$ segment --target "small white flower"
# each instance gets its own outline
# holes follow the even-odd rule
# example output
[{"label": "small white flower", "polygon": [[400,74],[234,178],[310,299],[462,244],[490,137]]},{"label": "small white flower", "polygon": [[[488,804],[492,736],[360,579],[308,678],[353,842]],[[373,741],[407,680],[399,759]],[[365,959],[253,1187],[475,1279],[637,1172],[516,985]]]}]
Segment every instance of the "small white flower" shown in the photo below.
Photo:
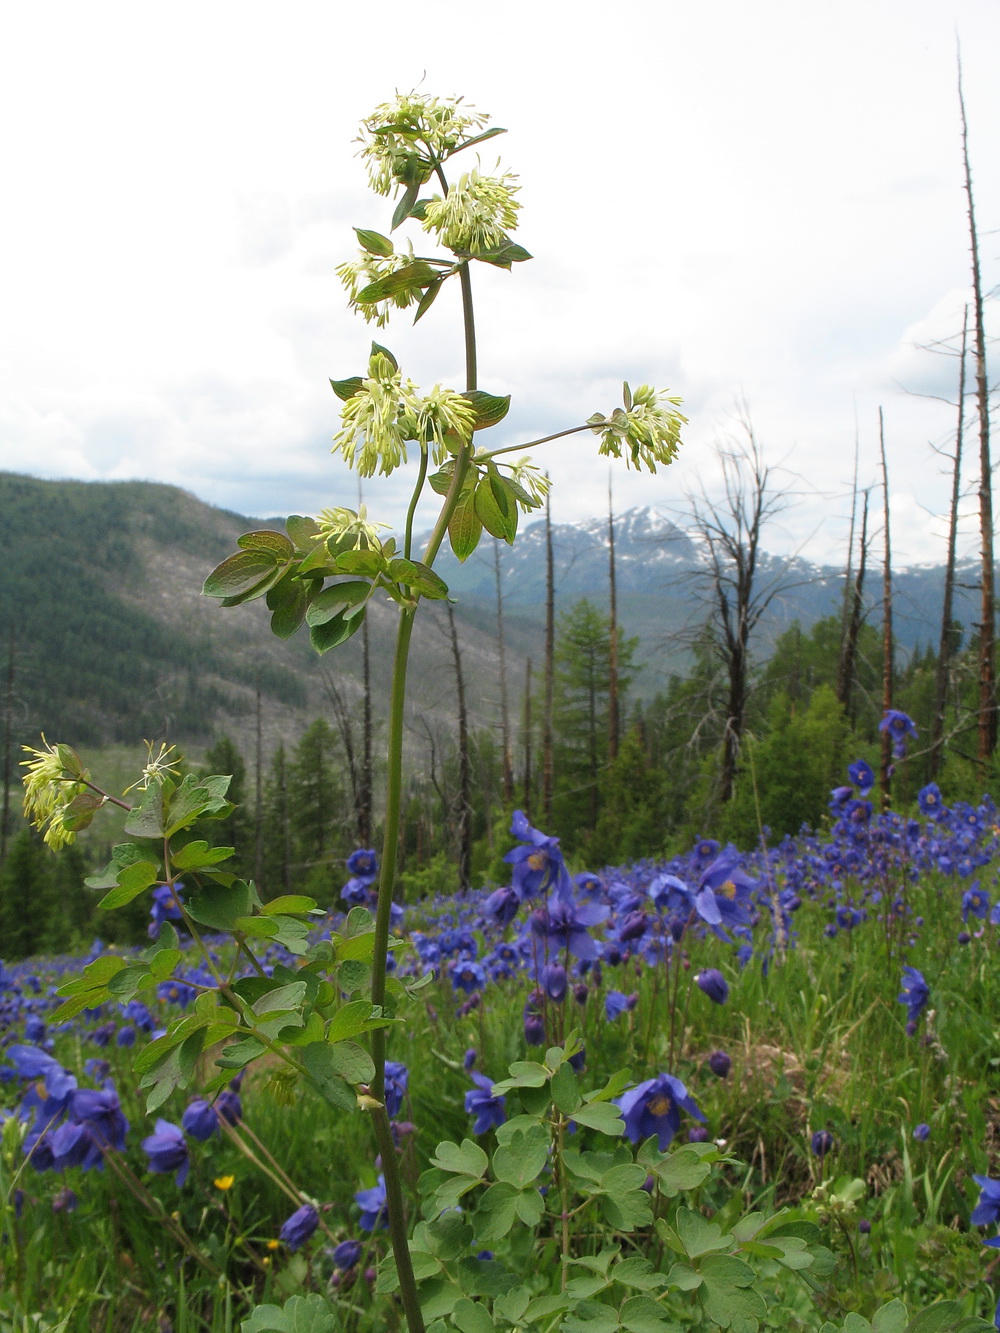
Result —
[{"label": "small white flower", "polygon": [[664,391],[657,391],[646,385],[640,385],[631,395],[630,405],[626,408],[616,408],[607,418],[598,412],[587,420],[594,433],[601,436],[600,454],[620,458],[624,449],[627,466],[656,472],[657,465],[667,466],[674,460],[681,445],[680,429],[688,420],[677,409],[683,400]]},{"label": "small white flower", "polygon": [[514,182],[517,178],[509,173],[499,177],[484,176],[474,170],[463,175],[444,197],[436,196],[426,205],[423,222],[426,231],[435,233],[442,244],[453,250],[475,255],[499,246],[517,223],[517,214],[521,204],[513,197],[519,188]]},{"label": "small white flower", "polygon": [[429,174],[432,164],[427,155],[432,155],[433,161],[442,162],[467,138],[479,131],[489,122],[489,116],[464,105],[461,98],[438,98],[412,93],[397,95],[394,102],[379,105],[361,124],[360,155],[365,160],[372,189],[385,196],[416,170],[424,180]]}]

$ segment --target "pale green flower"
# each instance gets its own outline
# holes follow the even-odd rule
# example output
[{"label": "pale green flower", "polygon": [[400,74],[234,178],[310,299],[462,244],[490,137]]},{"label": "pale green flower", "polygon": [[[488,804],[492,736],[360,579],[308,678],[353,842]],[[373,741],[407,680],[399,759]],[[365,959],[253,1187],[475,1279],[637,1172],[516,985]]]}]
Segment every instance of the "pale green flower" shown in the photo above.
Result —
[{"label": "pale green flower", "polygon": [[625,408],[617,408],[607,418],[598,412],[587,420],[594,433],[602,436],[599,454],[621,458],[624,449],[627,466],[640,470],[644,467],[654,474],[658,465],[669,465],[675,458],[681,444],[680,431],[688,419],[675,409],[680,406],[682,399],[642,384],[633,392],[625,385]]},{"label": "pale green flower", "polygon": [[435,385],[428,395],[420,400],[408,434],[430,447],[433,460],[436,465],[443,463],[450,453],[445,437],[449,435],[458,437],[461,442],[467,442],[471,437],[477,413],[471,403],[458,392]]},{"label": "pale green flower", "polygon": [[323,509],[317,517],[316,524],[324,539],[352,536],[356,548],[378,550],[381,545],[377,530],[389,528],[389,524],[369,522],[366,507],[362,504],[357,512],[341,507]]},{"label": "pale green flower", "polygon": [[541,505],[549,492],[551,483],[549,477],[545,474],[526,456],[509,466],[511,479],[525,491],[534,502],[535,507]]},{"label": "pale green flower", "polygon": [[513,184],[517,177],[509,173],[499,177],[482,176],[475,168],[452,186],[445,197],[435,196],[425,207],[423,225],[426,231],[435,233],[442,244],[453,250],[475,255],[499,246],[516,226],[520,203],[513,197],[520,187]]},{"label": "pale green flower", "polygon": [[336,272],[347,292],[350,306],[359,311],[368,322],[375,321],[378,327],[384,327],[388,322],[392,306],[403,310],[421,298],[420,288],[406,288],[397,292],[381,301],[359,304],[357,300],[358,293],[371,283],[390,275],[414,260],[412,245],[408,243],[406,249],[385,257],[378,256],[364,250],[359,251],[358,260],[345,262],[336,267]]},{"label": "pale green flower", "polygon": [[23,745],[24,752],[33,757],[21,763],[28,770],[23,779],[24,790],[23,809],[25,818],[42,833],[46,844],[56,850],[73,842],[76,833],[65,825],[67,809],[74,799],[88,790],[86,779],[88,775],[75,751],[65,744],[50,745],[42,735],[44,750]]},{"label": "pale green flower", "polygon": [[487,124],[490,117],[462,104],[462,98],[437,98],[411,92],[397,95],[394,102],[379,105],[361,124],[360,156],[365,160],[372,188],[379,194],[388,195],[396,185],[409,183],[411,178],[421,181],[427,179],[433,163],[445,160],[463,140]]},{"label": "pale green flower", "polygon": [[348,466],[356,466],[360,476],[369,477],[378,471],[387,476],[406,459],[407,426],[415,413],[418,401],[414,386],[408,379],[404,384],[400,373],[390,360],[380,353],[375,353],[369,361],[369,377],[344,405],[341,416],[342,428],[335,438],[332,452],[340,452]]},{"label": "pale green flower", "polygon": [[151,782],[161,785],[165,778],[177,776],[177,767],[180,762],[180,756],[173,753],[177,747],[161,742],[158,753],[154,756],[153,750],[154,742],[146,739],[144,743],[147,748],[147,764],[143,767],[141,779],[124,790],[123,796],[136,789],[143,791],[147,790]]}]

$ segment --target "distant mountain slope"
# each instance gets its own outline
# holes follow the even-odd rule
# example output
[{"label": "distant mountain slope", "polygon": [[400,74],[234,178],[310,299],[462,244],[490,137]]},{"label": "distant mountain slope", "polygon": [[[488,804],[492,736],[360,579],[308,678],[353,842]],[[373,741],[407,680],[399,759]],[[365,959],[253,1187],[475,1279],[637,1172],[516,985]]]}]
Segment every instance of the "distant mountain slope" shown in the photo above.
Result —
[{"label": "distant mountain slope", "polygon": [[[200,745],[226,729],[248,749],[253,732],[257,682],[262,690],[266,749],[296,736],[306,722],[329,711],[323,673],[333,673],[357,697],[361,650],[357,640],[319,660],[302,634],[285,644],[271,636],[262,603],[226,611],[199,594],[206,573],[233,548],[238,534],[262,523],[211,507],[177,488],[149,483],[52,482],[0,472],[0,655],[13,633],[17,649],[15,719],[19,736],[39,733],[87,745],[162,736]],[[670,637],[703,615],[693,573],[701,567],[700,549],[676,525],[649,509],[636,509],[615,518],[620,613],[625,633],[641,637],[639,691],[649,694],[664,685],[667,672],[683,668],[683,649]],[[437,566],[453,591],[475,723],[495,721],[498,696],[493,543],[489,538],[464,566],[446,552]],[[545,589],[544,524],[536,520],[523,530],[514,549],[500,545],[512,695],[520,693],[526,657],[541,660]],[[607,601],[607,522],[603,519],[553,526],[558,609],[564,611],[584,595],[603,608]],[[420,617],[413,643],[412,710],[446,722],[450,716],[452,667],[440,608]],[[762,573],[786,576],[796,585],[776,605],[766,632],[772,638],[796,618],[806,626],[836,608],[842,583],[837,569],[765,558]],[[937,641],[942,571],[930,568],[896,572],[897,632],[905,646]],[[376,604],[370,618],[375,689],[388,689],[394,621],[393,608]],[[968,624],[974,616],[974,596],[967,592],[959,613]]]},{"label": "distant mountain slope", "polygon": [[[321,659],[311,649],[303,632],[285,644],[271,635],[263,602],[226,610],[199,594],[207,572],[235,548],[237,535],[261,523],[207,505],[177,488],[147,483],[50,482],[0,472],[0,660],[5,661],[10,634],[16,642],[15,721],[19,737],[45,734],[79,745],[95,745],[157,736],[203,745],[224,729],[237,737],[247,750],[254,728],[258,679],[264,700],[265,749],[295,737],[307,722],[330,711],[324,688],[324,673],[346,682],[349,694],[360,695],[360,646],[357,639]],[[412,693],[415,708],[434,714],[448,711],[439,683],[449,650],[428,616],[414,639]],[[495,700],[493,639],[473,626],[463,627],[461,638],[468,671],[481,682],[477,698]],[[374,605],[371,614],[372,671],[376,689],[388,689],[395,615],[391,606]]]}]

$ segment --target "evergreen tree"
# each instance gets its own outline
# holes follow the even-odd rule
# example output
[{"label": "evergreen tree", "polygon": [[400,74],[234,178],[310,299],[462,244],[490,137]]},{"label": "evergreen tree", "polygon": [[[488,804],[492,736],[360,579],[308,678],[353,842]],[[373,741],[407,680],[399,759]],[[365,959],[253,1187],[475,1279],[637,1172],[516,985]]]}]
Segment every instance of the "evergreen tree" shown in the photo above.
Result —
[{"label": "evergreen tree", "polygon": [[289,768],[289,818],[292,847],[293,881],[324,903],[331,900],[334,890],[331,861],[343,859],[347,850],[346,825],[354,820],[340,778],[340,758],[335,734],[326,721],[320,718],[308,728],[300,740]]},{"label": "evergreen tree", "polygon": [[41,951],[49,925],[48,917],[59,908],[54,900],[51,853],[31,830],[24,829],[10,842],[7,858],[0,873],[0,957],[11,962]]},{"label": "evergreen tree", "polygon": [[255,844],[252,812],[247,809],[247,770],[244,758],[233,740],[227,734],[219,737],[206,753],[202,768],[205,775],[220,774],[232,776],[226,798],[236,807],[226,819],[210,821],[197,828],[197,835],[216,845],[232,846],[235,850],[235,857],[230,867],[243,877],[252,876],[255,853]]},{"label": "evergreen tree", "polygon": [[787,692],[778,693],[771,706],[767,734],[760,740],[748,741],[749,751],[739,776],[734,797],[726,813],[725,834],[744,847],[753,847],[759,840],[761,826],[769,830],[772,841],[784,834],[796,834],[804,823],[817,828],[826,812],[831,789],[845,780],[844,769],[851,756],[846,751],[848,728],[832,685],[825,683],[815,689],[806,707],[794,708]]},{"label": "evergreen tree", "polygon": [[618,754],[601,776],[601,809],[593,833],[584,841],[584,853],[593,868],[654,855],[663,850],[665,839],[666,774],[651,764],[638,727],[633,727],[619,746]]},{"label": "evergreen tree", "polygon": [[[609,619],[585,598],[559,617],[554,656],[555,661],[553,711],[555,778],[553,831],[572,844],[583,830],[592,830],[596,825],[600,802],[600,776],[607,762],[609,726],[608,722],[611,640]],[[618,640],[618,675],[619,697],[623,696],[634,669],[631,662],[638,640]]]},{"label": "evergreen tree", "polygon": [[263,861],[262,881],[258,889],[265,901],[291,891],[291,840],[289,794],[289,765],[285,745],[280,744],[274,754],[269,775],[264,786],[262,815]]}]

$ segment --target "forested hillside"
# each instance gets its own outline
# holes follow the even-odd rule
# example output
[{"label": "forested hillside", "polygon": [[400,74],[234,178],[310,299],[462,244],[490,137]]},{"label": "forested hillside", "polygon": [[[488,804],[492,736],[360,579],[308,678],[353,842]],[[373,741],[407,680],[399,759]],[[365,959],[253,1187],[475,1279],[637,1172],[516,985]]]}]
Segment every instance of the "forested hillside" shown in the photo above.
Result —
[{"label": "forested hillside", "polygon": [[[726,566],[714,567],[707,547],[649,510],[634,510],[608,523],[529,525],[515,550],[489,543],[463,566],[449,556],[439,563],[456,603],[425,605],[414,647],[407,739],[409,782],[401,848],[404,879],[411,894],[504,876],[501,833],[515,805],[528,809],[582,863],[596,865],[670,849],[710,828],[745,845],[819,823],[847,762],[863,754],[876,768],[886,678],[878,580],[776,559],[759,550],[741,610]],[[0,923],[18,951],[104,928],[86,894],[55,924],[47,905],[64,895],[79,866],[33,860],[28,833],[18,835],[18,746],[46,735],[79,746],[114,787],[140,758],[143,736],[177,743],[193,769],[231,773],[237,810],[222,835],[266,895],[303,889],[325,901],[336,895],[341,862],[353,847],[378,841],[382,723],[391,655],[392,608],[374,605],[367,630],[327,658],[316,657],[303,634],[284,644],[271,634],[263,602],[229,612],[199,595],[205,575],[257,521],[214,509],[176,488],[140,483],[54,483],[0,474],[0,502],[8,557],[1,567],[3,764],[10,781],[0,851],[9,863],[0,884]],[[977,667],[974,642],[961,643],[971,607],[957,602],[946,675],[928,647],[940,630],[941,570],[895,573],[891,705],[912,714],[924,739],[894,779],[899,803],[947,767],[950,790],[973,796],[992,778],[973,765]],[[91,831],[68,856],[96,860],[107,850]],[[940,698],[947,745],[930,746]],[[613,538],[617,616],[608,616]],[[25,910],[24,877],[39,881]],[[746,622],[745,643],[733,638],[733,625]]]}]

